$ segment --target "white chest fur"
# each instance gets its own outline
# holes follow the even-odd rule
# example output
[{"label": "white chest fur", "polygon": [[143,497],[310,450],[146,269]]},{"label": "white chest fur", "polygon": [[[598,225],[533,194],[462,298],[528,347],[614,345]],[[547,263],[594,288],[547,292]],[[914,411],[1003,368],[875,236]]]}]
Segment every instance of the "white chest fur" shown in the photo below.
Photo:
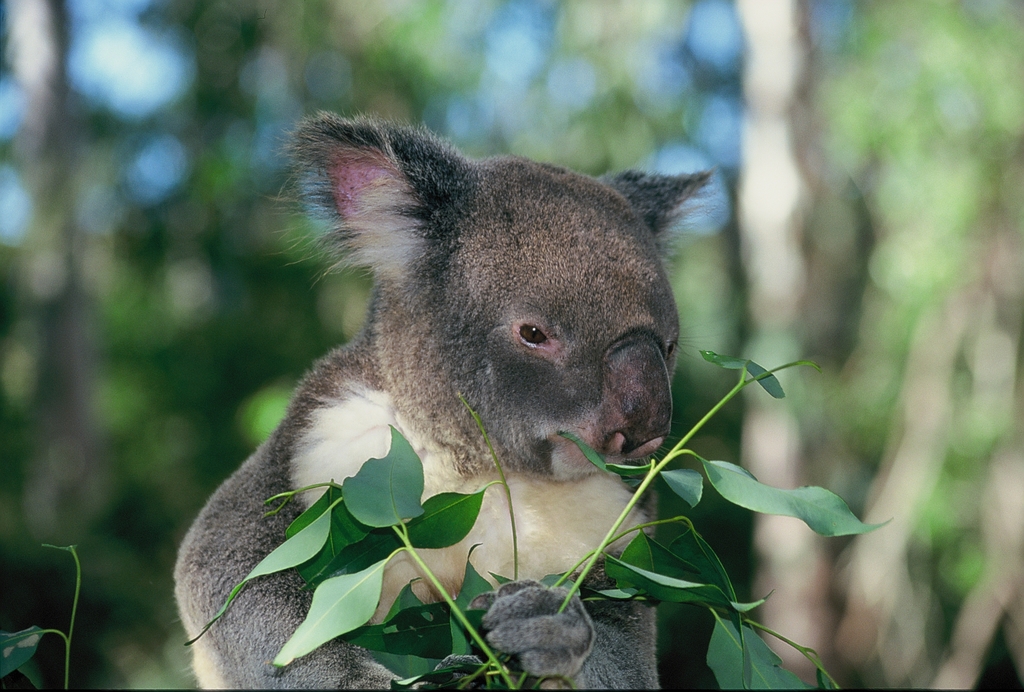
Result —
[{"label": "white chest fur", "polygon": [[[509,475],[508,482],[515,513],[519,554],[518,577],[536,579],[571,568],[579,558],[597,546],[631,497],[631,491],[617,478],[607,474],[598,473],[575,480],[563,482],[541,477]],[[296,488],[332,480],[339,483],[356,473],[367,459],[385,457],[390,445],[389,425],[395,426],[409,441],[424,463],[425,498],[444,491],[474,492],[498,476],[466,479],[455,474],[437,453],[427,449],[397,416],[387,395],[382,392],[363,390],[331,407],[319,410],[292,463],[292,479]],[[513,579],[514,573],[511,523],[504,489],[494,485],[487,490],[478,520],[470,534],[460,543],[445,549],[419,551],[423,559],[451,593],[459,591],[470,546],[478,545],[471,557],[475,569],[487,579],[492,572]],[[398,592],[407,582],[421,575],[408,557],[402,554],[388,565],[379,614],[385,612]],[[645,519],[636,509],[626,522],[626,529]],[[434,598],[422,584],[414,587],[422,598]],[[308,507],[321,493],[311,491],[304,499]]]}]

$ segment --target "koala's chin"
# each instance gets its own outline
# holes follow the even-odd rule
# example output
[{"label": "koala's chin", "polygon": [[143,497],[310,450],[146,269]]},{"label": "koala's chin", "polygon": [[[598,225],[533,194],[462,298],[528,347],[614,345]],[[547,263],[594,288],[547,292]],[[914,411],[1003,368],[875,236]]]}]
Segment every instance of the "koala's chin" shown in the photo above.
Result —
[{"label": "koala's chin", "polygon": [[[561,613],[562,595],[538,583],[546,575],[568,570],[597,546],[625,507],[631,507],[627,527],[650,521],[651,501],[633,502],[633,491],[618,475],[598,469],[559,430],[572,432],[611,462],[636,463],[656,451],[668,435],[672,412],[670,381],[680,326],[664,261],[684,205],[708,180],[707,174],[669,176],[632,170],[597,178],[511,156],[472,161],[427,131],[366,118],[346,119],[324,112],[302,122],[292,136],[293,179],[308,209],[325,222],[324,240],[349,264],[372,271],[375,288],[362,333],[316,362],[298,386],[279,427],[212,496],[182,542],[175,573],[176,597],[186,633],[194,638],[251,570],[284,541],[287,527],[323,490],[310,490],[269,517],[263,502],[272,496],[353,476],[368,458],[387,455],[394,426],[422,458],[425,498],[441,492],[477,492],[497,475],[487,446],[466,405],[478,412],[507,474],[507,489],[487,486],[476,525],[458,545],[423,551],[423,561],[453,595],[461,589],[468,558],[483,577],[519,577],[487,601],[486,627],[491,644],[516,658],[529,676],[564,675],[578,688],[650,688],[658,685],[654,609],[639,601],[578,601]],[[195,670],[202,686],[237,688],[388,688],[397,677],[360,647],[336,638],[281,669],[269,664],[305,617],[313,595],[292,570],[255,578],[193,648]],[[387,563],[378,618],[408,583],[425,584],[419,565],[403,553]],[[600,567],[588,576],[589,589],[611,588]],[[518,553],[513,548],[509,501],[515,514]],[[625,548],[625,537],[607,548],[611,555]]]}]

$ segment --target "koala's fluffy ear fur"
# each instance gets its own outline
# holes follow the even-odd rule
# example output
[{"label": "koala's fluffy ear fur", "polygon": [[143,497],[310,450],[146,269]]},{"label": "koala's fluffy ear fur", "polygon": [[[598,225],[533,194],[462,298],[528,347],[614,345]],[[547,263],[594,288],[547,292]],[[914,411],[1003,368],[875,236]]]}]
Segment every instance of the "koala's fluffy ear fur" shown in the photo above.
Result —
[{"label": "koala's fluffy ear fur", "polygon": [[332,113],[320,113],[303,122],[294,134],[291,154],[298,167],[296,172],[301,194],[312,211],[332,223],[330,241],[344,250],[350,263],[371,268],[379,281],[400,280],[410,266],[425,254],[431,235],[451,226],[441,216],[461,208],[460,199],[470,183],[471,168],[466,160],[447,144],[424,129],[402,127],[371,118],[342,119]]},{"label": "koala's fluffy ear fur", "polygon": [[684,217],[684,204],[697,195],[710,179],[713,171],[706,171],[688,175],[673,176],[658,174],[651,174],[633,170],[628,170],[617,174],[604,176],[601,180],[615,189],[626,198],[658,239],[659,245],[664,250],[668,244],[669,231]]}]

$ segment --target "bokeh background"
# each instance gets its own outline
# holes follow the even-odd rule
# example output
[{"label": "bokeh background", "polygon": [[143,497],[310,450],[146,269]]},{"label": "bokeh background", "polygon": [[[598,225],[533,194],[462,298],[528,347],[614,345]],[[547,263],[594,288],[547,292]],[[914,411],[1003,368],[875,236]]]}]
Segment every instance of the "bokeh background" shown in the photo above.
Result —
[{"label": "bokeh background", "polygon": [[[71,684],[106,688],[192,685],[170,579],[177,544],[207,496],[273,428],[296,381],[315,358],[358,332],[370,286],[361,271],[331,272],[309,242],[318,232],[281,193],[288,176],[280,145],[299,117],[319,109],[378,115],[429,126],[475,157],[509,152],[598,174],[631,166],[671,173],[714,167],[715,185],[684,225],[672,274],[685,335],[674,389],[677,435],[693,424],[732,384],[731,376],[701,361],[697,348],[754,358],[768,367],[806,356],[823,366],[780,375],[789,396],[780,402],[752,390],[724,410],[693,444],[703,456],[741,462],[765,482],[785,487],[819,483],[841,494],[860,517],[890,524],[859,539],[820,539],[794,520],[753,517],[708,494],[690,515],[726,563],[746,600],[775,591],[758,616],[777,631],[818,650],[838,682],[874,686],[1019,686],[1024,664],[1024,386],[1021,375],[1024,302],[1024,4],[1014,1],[554,0],[4,0],[0,16],[0,629],[67,626],[74,584],[72,560],[40,543],[78,544],[85,575],[71,659]],[[662,606],[662,683],[673,688],[715,685],[703,658],[712,622],[697,608]],[[64,655],[58,639],[46,638],[26,672],[44,686],[61,682]],[[776,648],[794,670],[813,682],[813,669],[783,644]],[[664,512],[682,511],[663,495]]]}]

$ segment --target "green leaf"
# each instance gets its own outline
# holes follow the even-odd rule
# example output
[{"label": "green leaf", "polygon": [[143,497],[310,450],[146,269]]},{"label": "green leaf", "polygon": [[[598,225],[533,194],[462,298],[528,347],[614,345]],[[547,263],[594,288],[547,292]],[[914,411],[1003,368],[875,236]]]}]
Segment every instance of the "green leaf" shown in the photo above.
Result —
[{"label": "green leaf", "polygon": [[494,587],[476,571],[472,563],[467,560],[463,581],[458,594],[454,600],[457,606],[462,610],[466,610],[473,599],[482,594],[492,591]]},{"label": "green leaf", "polygon": [[697,581],[717,585],[729,599],[736,600],[736,594],[730,579],[717,555],[698,533],[688,526],[669,546],[668,550],[678,557],[694,567]]},{"label": "green leaf", "polygon": [[[793,673],[781,667],[781,660],[752,629],[744,624],[742,640],[733,622],[716,618],[716,624],[709,644],[706,662],[713,672],[721,689],[808,689],[812,688]],[[745,685],[744,677],[749,677]]]},{"label": "green leaf", "polygon": [[[471,562],[467,559],[466,567],[462,584],[455,600],[456,606],[462,611],[464,615],[468,613],[469,604],[478,596],[493,590],[493,586],[476,571]],[[458,655],[473,653],[470,643],[470,638],[466,630],[456,617],[452,615],[450,623],[452,647],[450,653]]]},{"label": "green leaf", "polygon": [[373,615],[380,599],[384,568],[387,562],[387,558],[358,573],[344,575],[325,580],[314,592],[313,600],[306,618],[299,626],[275,658],[272,663],[277,666],[284,666],[337,636],[344,634],[366,623]]},{"label": "green leaf", "polygon": [[300,531],[312,523],[326,511],[331,507],[333,503],[341,498],[341,494],[340,489],[333,486],[328,486],[318,499],[290,523],[286,530],[286,538],[291,538]]},{"label": "green leaf", "polygon": [[651,548],[651,541],[644,532],[640,531],[636,535],[625,548],[619,558],[623,562],[643,569],[654,570],[654,560]]},{"label": "green leaf", "polygon": [[726,369],[742,370],[749,361],[745,359],[721,355],[709,350],[699,350],[700,354],[706,361],[714,364]]},{"label": "green leaf", "polygon": [[676,469],[661,472],[661,476],[671,490],[691,506],[695,507],[699,502],[702,496],[703,478],[699,472],[691,469]]},{"label": "green leaf", "polygon": [[785,398],[785,394],[780,383],[774,374],[766,374],[767,370],[753,361],[748,361],[747,366],[747,370],[756,380],[759,385],[773,397],[777,399]]},{"label": "green leaf", "polygon": [[703,461],[705,470],[711,483],[726,500],[756,512],[796,517],[802,520],[817,533],[826,536],[836,536],[866,533],[883,525],[881,524],[865,524],[856,518],[842,499],[828,490],[813,485],[790,490],[777,489],[760,483],[747,471],[733,464],[722,461]]},{"label": "green leaf", "polygon": [[566,431],[561,431],[558,434],[576,444],[588,460],[598,468],[603,471],[608,471],[606,463],[602,456],[597,452],[591,448],[580,438],[574,434]]},{"label": "green leaf", "polygon": [[636,587],[657,600],[681,603],[690,603],[731,608],[730,601],[717,586],[680,579],[625,563],[607,554],[604,561],[607,575],[616,580],[620,588]]},{"label": "green leaf", "polygon": [[358,542],[367,536],[370,529],[355,520],[343,502],[337,502],[342,497],[340,488],[329,487],[322,497],[305,512],[293,521],[286,533],[289,537],[299,528],[303,527],[305,518],[315,510],[323,511],[332,505],[328,536],[321,550],[312,558],[296,568],[307,583],[314,586],[337,570],[328,567],[338,554],[348,546]]},{"label": "green leaf", "polygon": [[233,600],[247,583],[256,577],[263,576],[296,567],[316,556],[326,542],[330,527],[331,516],[329,512],[325,512],[285,541],[256,565],[253,569],[229,594],[224,604],[198,635],[186,644],[191,645],[208,630],[210,626],[224,614]]},{"label": "green leaf", "polygon": [[486,488],[472,494],[442,493],[431,497],[423,504],[424,514],[409,522],[407,526],[409,537],[415,548],[443,548],[453,545],[466,537],[475,524]]},{"label": "green leaf", "polygon": [[5,677],[28,661],[33,656],[44,632],[37,626],[32,626],[27,629],[15,632],[0,631],[0,678]]},{"label": "green leaf", "polygon": [[243,583],[256,577],[281,571],[297,566],[315,556],[325,543],[329,534],[331,517],[329,513],[324,513],[279,546],[265,558],[248,574]]},{"label": "green leaf", "polygon": [[348,478],[343,482],[343,492],[348,510],[356,520],[370,527],[384,527],[397,525],[406,519],[420,516],[424,511],[420,503],[424,485],[422,464],[412,448],[401,434],[391,425],[391,449],[384,459],[371,459],[364,463],[356,475]]},{"label": "green leaf", "polygon": [[[748,359],[742,359],[730,356],[724,356],[708,350],[700,350],[700,353],[705,360],[726,369],[741,370],[745,368],[750,375],[755,378],[767,372],[762,366]],[[773,398],[784,398],[785,394],[779,382],[773,373],[756,380]],[[819,367],[809,361],[801,361],[801,363]]]},{"label": "green leaf", "polygon": [[606,470],[613,472],[621,476],[633,476],[646,473],[651,469],[652,465],[651,463],[640,465],[626,465],[622,464],[606,463]]},{"label": "green leaf", "polygon": [[403,607],[382,624],[361,626],[343,636],[345,640],[371,650],[382,651],[398,655],[411,655],[423,658],[442,659],[451,653],[452,642],[448,606],[443,602]]},{"label": "green leaf", "polygon": [[410,655],[392,654],[385,651],[376,651],[371,649],[370,654],[376,661],[397,675],[401,679],[409,678],[418,679],[418,676],[429,674],[435,669],[442,659],[433,659]]},{"label": "green leaf", "polygon": [[389,526],[386,530],[375,530],[366,535],[363,539],[345,547],[325,566],[316,574],[311,576],[307,581],[311,586],[317,586],[328,578],[359,572],[389,555],[402,546],[400,539]]}]

